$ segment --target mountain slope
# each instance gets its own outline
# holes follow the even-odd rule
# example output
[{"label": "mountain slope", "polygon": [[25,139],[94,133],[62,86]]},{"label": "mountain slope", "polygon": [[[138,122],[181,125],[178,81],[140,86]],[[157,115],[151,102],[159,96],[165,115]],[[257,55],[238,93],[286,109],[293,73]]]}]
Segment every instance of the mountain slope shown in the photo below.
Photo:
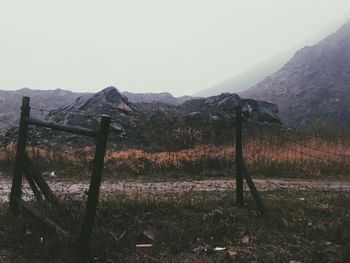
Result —
[{"label": "mountain slope", "polygon": [[292,56],[292,52],[289,51],[281,54],[259,63],[255,65],[251,68],[243,73],[235,76],[224,81],[214,86],[196,93],[195,96],[200,96],[204,97],[218,95],[225,92],[234,93],[240,92],[245,90],[251,87],[268,76],[274,73],[280,69]]},{"label": "mountain slope", "polygon": [[290,61],[279,71],[256,85],[250,89],[242,93],[242,96],[252,98],[269,101],[277,104],[279,108],[282,119],[288,125],[303,128],[311,127],[316,121],[323,121],[343,130],[350,132],[350,51],[350,20],[337,31],[315,45],[306,47],[298,51]]}]

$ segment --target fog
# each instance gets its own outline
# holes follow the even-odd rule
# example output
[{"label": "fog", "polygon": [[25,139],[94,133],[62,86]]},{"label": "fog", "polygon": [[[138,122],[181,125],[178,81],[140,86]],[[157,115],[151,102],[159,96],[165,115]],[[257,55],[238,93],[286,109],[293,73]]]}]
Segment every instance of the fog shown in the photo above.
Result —
[{"label": "fog", "polygon": [[107,86],[113,85],[120,89],[135,92],[155,92],[168,91],[176,95],[192,94],[240,73],[259,62],[287,50],[295,50],[305,45],[313,44],[334,30],[350,18],[350,0],[179,0],[173,1],[165,0],[129,1],[105,0],[62,0],[58,1],[36,0],[1,0],[0,5],[0,89],[17,89],[25,87],[36,89],[54,89],[59,88],[80,91],[95,92]]}]

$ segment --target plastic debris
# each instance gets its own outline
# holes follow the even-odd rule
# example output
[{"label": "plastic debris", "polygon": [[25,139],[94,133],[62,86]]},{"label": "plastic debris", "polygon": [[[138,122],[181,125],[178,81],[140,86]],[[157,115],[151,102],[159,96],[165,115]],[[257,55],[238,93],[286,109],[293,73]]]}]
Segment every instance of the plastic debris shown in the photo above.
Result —
[{"label": "plastic debris", "polygon": [[138,248],[149,248],[153,247],[153,244],[136,244],[135,247]]},{"label": "plastic debris", "polygon": [[152,248],[155,242],[155,237],[154,230],[149,227],[146,227],[144,230],[139,232],[136,236],[136,243],[135,247],[138,248]]},{"label": "plastic debris", "polygon": [[227,249],[224,247],[216,247],[215,246],[214,251],[223,251]]}]

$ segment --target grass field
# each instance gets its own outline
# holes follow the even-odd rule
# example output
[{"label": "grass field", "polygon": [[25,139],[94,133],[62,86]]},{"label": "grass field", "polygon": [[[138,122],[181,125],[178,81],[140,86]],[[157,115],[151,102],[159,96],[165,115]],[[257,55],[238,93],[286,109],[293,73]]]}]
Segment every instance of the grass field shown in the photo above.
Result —
[{"label": "grass field", "polygon": [[[294,262],[350,262],[350,194],[346,192],[316,191],[284,191],[264,192],[262,196],[268,210],[268,217],[263,218],[254,213],[254,207],[249,198],[244,208],[235,207],[232,192],[209,193],[189,191],[181,194],[155,195],[146,195],[136,192],[127,194],[122,192],[101,202],[96,219],[96,224],[92,241],[91,262]],[[1,207],[0,226],[0,250],[3,262],[73,262],[74,246],[62,243],[58,237],[25,214],[17,219],[12,218],[7,212],[7,207],[4,203]],[[74,233],[78,232],[83,204],[66,198],[66,215],[51,214],[63,225]],[[154,246],[150,248],[135,248],[136,244],[145,242],[142,232],[154,237]],[[50,209],[46,207],[40,207],[45,210],[50,214]],[[214,251],[217,247],[225,249],[221,251]]]},{"label": "grass field", "polygon": [[[100,202],[94,232],[90,262],[350,262],[350,193],[330,190],[277,190],[261,192],[268,211],[268,217],[263,218],[257,215],[249,195],[245,196],[248,204],[243,208],[234,207],[234,191],[201,192],[189,189],[181,192],[143,192],[136,189],[132,191],[115,191]],[[301,179],[314,180],[318,179],[337,180],[348,179],[350,174],[350,144],[347,138],[333,139],[315,138],[293,140],[269,137],[246,140],[244,144],[245,162],[254,177]],[[104,178],[111,182],[127,179],[132,183],[134,179],[167,181],[175,179],[185,180],[225,177],[235,178],[234,158],[235,152],[233,145],[198,145],[192,148],[174,152],[149,152],[133,149],[107,153],[104,172]],[[24,213],[18,219],[9,216],[6,202],[0,204],[0,262],[74,262],[74,245],[64,243],[61,239]],[[50,179],[64,182],[84,180],[88,179],[94,149],[89,148],[60,151],[28,146],[27,152],[46,178],[52,170],[58,177]],[[72,233],[78,234],[84,203],[66,195],[61,197],[66,211],[59,215],[43,204],[35,204]],[[11,145],[0,149],[0,172],[10,176],[13,168],[15,147]],[[143,243],[152,236],[152,248],[136,248],[136,244]]]}]

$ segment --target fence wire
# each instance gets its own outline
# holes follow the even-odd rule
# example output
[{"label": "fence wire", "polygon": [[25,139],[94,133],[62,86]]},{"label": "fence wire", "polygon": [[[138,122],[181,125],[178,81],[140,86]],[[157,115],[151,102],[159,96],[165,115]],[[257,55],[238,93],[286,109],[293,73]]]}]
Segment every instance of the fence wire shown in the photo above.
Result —
[{"label": "fence wire", "polygon": [[259,134],[255,133],[249,136],[244,137],[245,158],[251,169],[255,170],[255,174],[272,172],[283,175],[296,172],[301,171],[306,175],[316,174],[327,175],[347,175],[350,171],[350,138],[346,136],[330,135],[324,136],[308,134],[304,134],[294,131],[289,133],[271,134],[267,133]]}]

